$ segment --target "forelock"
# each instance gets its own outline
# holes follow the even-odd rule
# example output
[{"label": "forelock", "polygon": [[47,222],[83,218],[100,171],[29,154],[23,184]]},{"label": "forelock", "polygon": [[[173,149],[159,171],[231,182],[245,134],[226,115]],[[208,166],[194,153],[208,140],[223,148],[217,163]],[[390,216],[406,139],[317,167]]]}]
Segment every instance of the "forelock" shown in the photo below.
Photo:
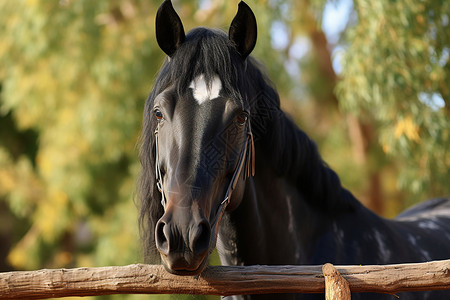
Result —
[{"label": "forelock", "polygon": [[243,81],[244,65],[241,58],[229,40],[227,34],[220,30],[199,27],[192,30],[186,35],[186,40],[177,50],[171,59],[166,62],[161,71],[161,78],[164,83],[161,84],[161,88],[166,88],[170,85],[175,84],[177,92],[181,94],[186,90],[194,79],[201,75],[203,76],[208,85],[214,82],[215,78],[219,77],[221,81],[224,91],[231,96],[237,96],[239,88],[239,83]]}]

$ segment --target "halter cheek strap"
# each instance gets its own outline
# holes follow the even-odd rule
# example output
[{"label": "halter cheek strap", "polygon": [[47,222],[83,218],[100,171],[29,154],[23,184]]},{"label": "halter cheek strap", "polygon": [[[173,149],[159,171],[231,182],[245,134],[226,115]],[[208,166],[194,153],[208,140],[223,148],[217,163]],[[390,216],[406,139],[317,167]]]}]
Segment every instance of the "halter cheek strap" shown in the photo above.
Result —
[{"label": "halter cheek strap", "polygon": [[[224,199],[220,204],[214,219],[211,225],[217,235],[218,226],[216,226],[220,221],[227,207],[230,202],[232,193],[236,187],[238,181],[243,170],[244,172],[244,180],[255,174],[255,152],[253,135],[251,129],[250,121],[247,122],[247,136],[239,158],[238,164],[235,170],[226,192]],[[158,131],[159,127],[157,127],[155,131],[155,139],[156,157],[155,162],[156,184],[158,189],[161,194],[161,203],[164,209],[166,208],[166,199],[163,184],[162,174],[161,173],[159,160]]]},{"label": "halter cheek strap", "polygon": [[161,170],[160,171],[159,154],[158,140],[158,136],[159,130],[158,132],[159,127],[157,127],[154,133],[155,135],[155,143],[156,153],[155,166],[156,180],[156,184],[158,189],[161,194],[161,204],[165,211],[166,205],[166,199],[164,190],[163,186]]},{"label": "halter cheek strap", "polygon": [[217,237],[219,226],[217,226],[220,222],[225,212],[227,207],[231,200],[231,196],[237,184],[239,179],[242,172],[244,172],[244,180],[255,174],[255,153],[253,135],[251,131],[251,126],[249,121],[247,131],[247,137],[239,158],[238,164],[235,170],[229,185],[226,192],[224,199],[219,206],[213,222],[211,222],[211,228],[215,233],[215,237]]}]

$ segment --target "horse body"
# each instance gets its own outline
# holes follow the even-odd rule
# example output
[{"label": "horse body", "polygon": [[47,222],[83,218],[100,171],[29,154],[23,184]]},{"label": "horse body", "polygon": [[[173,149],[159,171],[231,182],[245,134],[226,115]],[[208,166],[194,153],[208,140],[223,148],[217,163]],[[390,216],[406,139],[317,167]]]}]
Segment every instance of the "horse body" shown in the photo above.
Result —
[{"label": "horse body", "polygon": [[[439,259],[448,259],[450,252],[450,200],[441,198],[428,201],[406,211],[393,220],[384,219],[366,208],[336,181],[330,181],[325,179],[336,178],[333,173],[322,161],[315,166],[326,173],[331,173],[330,177],[324,176],[325,180],[318,184],[325,190],[333,190],[333,193],[326,193],[327,200],[320,201],[321,190],[316,195],[301,191],[301,184],[292,183],[293,176],[289,173],[288,166],[278,165],[267,150],[278,151],[268,145],[280,145],[279,148],[295,153],[303,153],[302,158],[306,161],[317,160],[319,156],[312,142],[281,113],[277,113],[274,122],[284,122],[291,125],[292,132],[303,138],[287,139],[288,143],[279,144],[278,140],[264,141],[256,144],[256,153],[259,153],[255,177],[248,180],[243,201],[237,209],[227,215],[222,224],[217,246],[222,264],[231,265],[273,264],[278,265],[318,265],[330,262],[340,265],[367,265],[423,262]],[[449,291],[400,293],[401,299],[445,299],[449,297]],[[323,295],[253,295],[251,299],[280,299],[284,297],[288,299],[323,299]],[[393,295],[367,294],[353,294],[352,299],[394,299]],[[310,170],[309,174],[321,172],[316,170]],[[268,128],[278,128],[273,123]],[[309,148],[303,146],[308,143],[312,143]],[[306,149],[312,149],[313,153],[307,153]],[[298,149],[287,149],[297,145]],[[303,165],[299,162],[293,166]],[[287,174],[280,173],[283,169]]]},{"label": "horse body", "polygon": [[[383,219],[367,209],[348,191],[342,187],[339,177],[323,161],[314,142],[281,110],[278,94],[255,60],[249,56],[256,42],[256,21],[249,7],[242,1],[228,33],[198,27],[185,35],[182,23],[170,2],[166,0],[159,9],[156,21],[157,39],[161,48],[169,57],[163,66],[146,103],[140,153],[142,168],[140,183],[141,213],[140,220],[141,230],[148,257],[158,254],[167,270],[178,275],[199,275],[206,266],[209,255],[216,245],[223,265],[285,264],[379,264],[419,262],[450,257],[450,199],[437,199],[407,211],[394,220]],[[449,297],[449,292],[403,293],[401,299],[425,299],[429,294],[435,299]],[[317,295],[253,295],[258,299],[324,298]],[[380,299],[381,295],[355,294],[353,298]]]}]

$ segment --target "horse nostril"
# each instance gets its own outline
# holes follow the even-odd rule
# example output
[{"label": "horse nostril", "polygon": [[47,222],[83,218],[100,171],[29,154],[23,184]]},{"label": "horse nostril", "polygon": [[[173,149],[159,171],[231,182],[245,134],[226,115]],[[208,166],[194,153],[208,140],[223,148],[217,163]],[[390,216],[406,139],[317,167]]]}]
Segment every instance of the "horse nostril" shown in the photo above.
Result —
[{"label": "horse nostril", "polygon": [[193,252],[197,254],[202,254],[207,251],[208,251],[209,247],[211,232],[210,226],[208,222],[206,221],[201,221],[197,228],[193,231],[191,240],[190,247]]},{"label": "horse nostril", "polygon": [[155,235],[155,239],[156,245],[159,251],[166,255],[170,254],[169,253],[169,240],[164,230],[167,224],[163,221],[159,220],[156,226]]}]

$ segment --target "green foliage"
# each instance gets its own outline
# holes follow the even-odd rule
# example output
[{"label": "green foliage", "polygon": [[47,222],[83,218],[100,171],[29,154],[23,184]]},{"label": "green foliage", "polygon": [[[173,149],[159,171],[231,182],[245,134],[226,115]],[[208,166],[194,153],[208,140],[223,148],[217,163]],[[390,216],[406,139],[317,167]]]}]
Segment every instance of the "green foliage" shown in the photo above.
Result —
[{"label": "green foliage", "polygon": [[[136,209],[133,202],[134,181],[139,169],[135,148],[140,127],[143,104],[151,86],[152,70],[158,70],[162,55],[154,46],[154,37],[150,30],[156,7],[150,3],[91,1],[60,1],[48,2],[26,1],[0,3],[2,45],[0,50],[2,92],[1,107],[3,114],[11,112],[18,130],[32,129],[39,134],[37,154],[31,156],[23,155],[13,160],[4,148],[0,153],[0,160],[3,165],[1,185],[10,207],[16,215],[31,220],[32,225],[27,235],[12,251],[9,258],[16,268],[33,268],[48,266],[78,265],[80,260],[91,265],[125,264],[139,260]],[[79,256],[67,255],[76,251],[81,238],[84,250],[94,252],[97,259],[87,260],[82,250]],[[45,248],[50,248],[46,262],[29,253],[38,253]],[[78,237],[80,225],[85,229],[84,237]]]},{"label": "green foliage", "polygon": [[344,58],[342,80],[339,85],[338,90],[342,106],[349,111],[360,114],[363,118],[369,116],[379,122],[379,139],[384,151],[395,159],[401,167],[399,185],[420,197],[424,195],[433,196],[449,194],[449,176],[450,156],[448,150],[450,146],[450,123],[449,118],[450,92],[448,83],[450,82],[450,35],[448,29],[450,5],[447,1],[362,1],[355,2],[358,19],[357,25],[349,31],[348,36],[350,43]]}]

